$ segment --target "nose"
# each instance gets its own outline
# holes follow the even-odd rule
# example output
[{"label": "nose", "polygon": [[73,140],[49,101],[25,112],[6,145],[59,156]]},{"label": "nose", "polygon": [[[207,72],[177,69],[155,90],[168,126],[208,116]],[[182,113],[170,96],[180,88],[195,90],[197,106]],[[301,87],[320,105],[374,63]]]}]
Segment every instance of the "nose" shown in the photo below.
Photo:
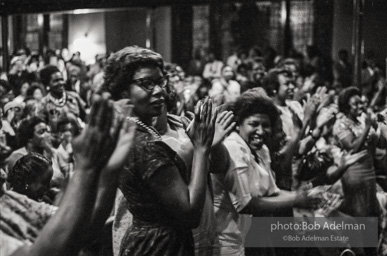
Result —
[{"label": "nose", "polygon": [[153,87],[152,96],[157,96],[161,94],[163,94],[163,89],[160,85],[156,84],[154,88]]},{"label": "nose", "polygon": [[288,88],[294,90],[295,88],[295,86],[294,81],[290,81],[288,85]]},{"label": "nose", "polygon": [[256,130],[256,134],[260,135],[264,135],[264,131],[262,125],[259,125]]}]

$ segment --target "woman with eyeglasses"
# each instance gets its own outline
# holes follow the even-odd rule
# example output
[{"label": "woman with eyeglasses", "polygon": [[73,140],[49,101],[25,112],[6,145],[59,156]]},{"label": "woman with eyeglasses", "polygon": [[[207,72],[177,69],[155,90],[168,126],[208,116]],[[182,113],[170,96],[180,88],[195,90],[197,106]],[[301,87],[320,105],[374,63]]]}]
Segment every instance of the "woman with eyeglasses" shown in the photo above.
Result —
[{"label": "woman with eyeglasses", "polygon": [[137,128],[131,152],[120,179],[120,189],[128,202],[128,209],[133,215],[133,224],[127,231],[121,243],[120,255],[194,255],[193,239],[191,229],[199,225],[205,198],[207,177],[207,164],[214,133],[214,115],[212,115],[212,101],[206,100],[200,109],[196,108],[195,119],[192,129],[191,138],[194,148],[191,173],[188,172],[184,162],[168,145],[161,141],[161,135],[153,126],[155,120],[162,114],[167,95],[166,90],[168,80],[164,73],[163,59],[161,55],[150,50],[133,46],[124,48],[111,56],[108,60],[105,72],[105,82],[104,87],[109,90],[114,100],[129,99],[133,107],[130,119],[137,123]]}]

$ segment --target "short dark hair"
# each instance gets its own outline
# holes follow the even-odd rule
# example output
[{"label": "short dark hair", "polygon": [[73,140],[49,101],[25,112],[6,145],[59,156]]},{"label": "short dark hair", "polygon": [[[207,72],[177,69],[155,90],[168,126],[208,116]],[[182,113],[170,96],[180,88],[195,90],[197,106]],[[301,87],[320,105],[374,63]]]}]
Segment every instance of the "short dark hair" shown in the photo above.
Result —
[{"label": "short dark hair", "polygon": [[40,72],[40,76],[41,82],[42,82],[44,86],[48,86],[50,82],[51,78],[51,75],[55,73],[60,72],[60,71],[56,66],[52,65],[46,65]]},{"label": "short dark hair", "polygon": [[46,123],[42,118],[35,116],[34,116],[29,119],[26,119],[22,121],[17,131],[17,138],[19,147],[23,147],[27,145],[28,141],[33,138],[34,134],[34,127],[38,124],[42,123]]},{"label": "short dark hair", "polygon": [[105,72],[103,88],[111,93],[113,99],[117,100],[121,98],[124,91],[128,91],[128,83],[132,79],[134,74],[139,68],[144,67],[158,67],[164,74],[164,63],[163,59],[161,55],[149,49],[142,48],[137,46],[130,46],[124,48],[117,52],[111,55],[108,60],[105,68]]},{"label": "short dark hair", "polygon": [[279,92],[278,91],[279,87],[280,86],[278,76],[282,73],[289,73],[291,72],[284,69],[280,69],[276,68],[275,69],[271,69],[264,78],[262,83],[264,88],[269,96],[272,97],[275,95],[275,91]]},{"label": "short dark hair", "polygon": [[255,114],[267,114],[271,122],[272,129],[274,129],[274,126],[280,115],[279,111],[275,105],[272,99],[268,97],[262,88],[254,88],[249,90],[248,90],[241,95],[235,102],[231,108],[234,113],[236,123],[239,125],[248,117]]},{"label": "short dark hair", "polygon": [[33,95],[35,91],[35,90],[40,89],[43,95],[45,94],[45,90],[41,85],[37,83],[33,83],[27,90],[26,95],[26,97],[32,97],[33,99]]},{"label": "short dark hair", "polygon": [[340,92],[338,99],[338,105],[339,111],[345,114],[347,114],[350,108],[349,103],[349,101],[351,97],[356,95],[361,96],[361,94],[360,90],[356,87],[353,86],[351,87],[346,88]]},{"label": "short dark hair", "polygon": [[12,189],[18,193],[25,194],[26,186],[34,181],[37,176],[41,175],[42,171],[47,169],[52,165],[51,161],[44,156],[37,153],[31,152],[18,160],[10,171],[8,175],[7,180],[10,184]]}]

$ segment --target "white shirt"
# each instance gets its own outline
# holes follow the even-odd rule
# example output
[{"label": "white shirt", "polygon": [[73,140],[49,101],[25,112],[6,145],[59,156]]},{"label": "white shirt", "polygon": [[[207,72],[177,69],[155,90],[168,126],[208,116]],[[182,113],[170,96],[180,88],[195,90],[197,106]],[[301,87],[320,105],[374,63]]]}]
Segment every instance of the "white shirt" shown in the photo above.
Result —
[{"label": "white shirt", "polygon": [[269,196],[279,192],[279,190],[275,183],[273,176],[261,165],[257,163],[254,156],[246,142],[234,131],[230,136],[225,139],[224,144],[230,154],[230,159],[229,168],[225,174],[212,174],[214,198],[214,206],[217,223],[216,229],[220,246],[220,255],[244,255],[244,243],[246,235],[250,229],[252,216],[247,214],[239,214],[249,203],[253,197],[262,196]]}]

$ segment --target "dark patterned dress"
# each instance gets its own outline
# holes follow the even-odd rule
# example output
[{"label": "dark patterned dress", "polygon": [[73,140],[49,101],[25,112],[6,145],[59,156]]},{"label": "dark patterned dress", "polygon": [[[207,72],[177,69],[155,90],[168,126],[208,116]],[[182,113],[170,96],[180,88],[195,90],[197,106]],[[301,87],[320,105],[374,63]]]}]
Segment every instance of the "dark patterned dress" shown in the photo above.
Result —
[{"label": "dark patterned dress", "polygon": [[194,244],[191,230],[184,226],[180,226],[174,221],[172,216],[166,210],[154,192],[149,189],[149,179],[158,172],[162,172],[166,168],[173,166],[177,167],[184,181],[188,184],[189,175],[184,162],[172,149],[163,142],[155,140],[147,131],[138,126],[135,136],[134,143],[130,152],[128,163],[122,174],[119,187],[128,202],[128,209],[133,215],[133,224],[127,231],[122,241],[119,255],[124,256],[132,256],[139,255],[143,256],[150,255],[189,256],[194,254]]}]

